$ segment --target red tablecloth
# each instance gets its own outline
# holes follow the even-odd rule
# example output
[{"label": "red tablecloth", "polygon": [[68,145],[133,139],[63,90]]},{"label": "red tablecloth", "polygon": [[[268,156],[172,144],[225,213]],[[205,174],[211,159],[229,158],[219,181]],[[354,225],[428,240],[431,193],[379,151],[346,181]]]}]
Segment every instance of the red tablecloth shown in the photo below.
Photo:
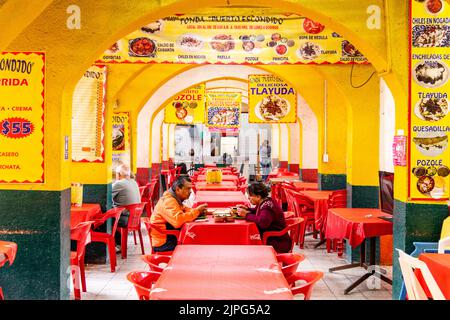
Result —
[{"label": "red tablecloth", "polygon": [[242,220],[236,220],[233,222],[226,222],[218,223],[214,222],[213,216],[208,216],[208,221],[196,221],[185,223],[181,231],[179,239],[182,244],[225,245],[261,245],[262,243],[259,232],[255,223]]},{"label": "red tablecloth", "polygon": [[245,300],[292,300],[293,296],[277,262],[276,253],[272,246],[244,246],[238,245],[234,246],[206,245],[178,245],[174,251],[170,261],[152,290],[150,295],[152,299],[177,300],[208,300]]},{"label": "red tablecloth", "polygon": [[1,241],[0,242],[0,267],[1,267],[6,264],[7,260],[8,260],[10,265],[14,262],[17,250],[17,245],[15,242]]},{"label": "red tablecloth", "polygon": [[392,234],[393,230],[393,223],[378,218],[378,217],[385,216],[390,217],[390,215],[383,213],[380,209],[360,208],[330,208],[328,212],[327,222],[325,230],[325,238],[330,239],[348,239],[350,245],[354,248],[361,244],[365,238],[373,237]]},{"label": "red tablecloth", "polygon": [[[239,179],[237,175],[231,175],[223,174],[222,177],[222,181],[231,181],[235,183],[237,185],[239,181]],[[197,177],[197,181],[206,181],[206,175],[202,174]]]},{"label": "red tablecloth", "polygon": [[299,182],[295,181],[291,183],[298,189],[305,189],[303,188],[318,190],[318,183],[314,182]]},{"label": "red tablecloth", "polygon": [[194,208],[202,204],[207,203],[209,208],[221,208],[233,206],[240,204],[249,206],[250,203],[243,193],[239,191],[196,191],[195,198],[193,204]]},{"label": "red tablecloth", "polygon": [[201,190],[208,191],[206,190],[219,191],[237,191],[238,189],[237,185],[232,181],[223,181],[219,183],[206,183],[206,181],[196,181],[195,186],[196,190]]},{"label": "red tablecloth", "polygon": [[298,191],[303,195],[311,199],[314,203],[315,226],[317,230],[324,232],[326,217],[327,219],[328,203],[328,199],[330,195],[331,195],[333,191]]},{"label": "red tablecloth", "polygon": [[[450,254],[425,253],[419,254],[419,260],[425,262],[437,284],[441,290],[447,300],[450,300]],[[422,276],[418,276],[419,281],[421,282],[422,286],[426,288],[424,284]],[[427,288],[425,292],[431,297]]]},{"label": "red tablecloth", "polygon": [[99,214],[101,213],[101,209],[100,204],[90,204],[86,203],[81,206],[82,207],[71,206],[71,228],[75,227],[78,223],[87,221],[92,220],[94,220],[95,215]]}]

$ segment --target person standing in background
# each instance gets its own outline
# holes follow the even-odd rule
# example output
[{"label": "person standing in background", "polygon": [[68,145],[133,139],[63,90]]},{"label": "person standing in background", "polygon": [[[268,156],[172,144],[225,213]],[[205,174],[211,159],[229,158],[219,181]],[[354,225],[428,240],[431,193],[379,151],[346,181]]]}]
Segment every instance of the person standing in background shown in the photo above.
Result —
[{"label": "person standing in background", "polygon": [[260,163],[262,171],[262,177],[263,181],[266,180],[271,170],[272,163],[271,162],[271,148],[269,144],[269,143],[268,139],[264,140],[260,147],[259,151]]}]

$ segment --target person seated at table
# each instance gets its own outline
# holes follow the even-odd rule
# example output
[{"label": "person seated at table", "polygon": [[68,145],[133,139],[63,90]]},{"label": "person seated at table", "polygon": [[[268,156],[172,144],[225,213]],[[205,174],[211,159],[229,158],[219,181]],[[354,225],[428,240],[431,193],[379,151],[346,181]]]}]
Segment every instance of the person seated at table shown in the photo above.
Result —
[{"label": "person seated at table", "polygon": [[[116,169],[116,181],[112,185],[112,195],[113,207],[128,205],[137,204],[141,202],[141,198],[139,190],[139,186],[135,180],[131,178],[131,171],[129,166],[125,164],[120,164]],[[118,223],[118,227],[126,227],[128,223],[129,214],[128,210],[124,210],[121,215]],[[115,236],[117,251],[121,250],[120,249],[120,232],[116,232]]]},{"label": "person seated at table", "polygon": [[[187,176],[179,176],[174,182],[171,188],[165,192],[161,198],[158,201],[154,209],[154,212],[150,218],[151,223],[156,225],[162,230],[180,230],[184,223],[195,220],[199,215],[205,213],[207,205],[205,204],[201,205],[194,209],[185,206],[183,202],[188,199],[191,193],[191,179]],[[177,244],[177,238],[173,235],[168,235],[161,233],[154,229],[151,229],[151,236],[153,251],[156,252],[173,251]]]},{"label": "person seated at table", "polygon": [[[279,205],[269,196],[269,190],[263,182],[255,182],[248,186],[248,197],[251,204],[256,206],[251,208],[243,205],[237,205],[237,210],[239,215],[245,217],[245,221],[250,221],[256,224],[261,235],[261,240],[263,237],[263,233],[267,231],[281,231],[286,227],[286,223],[283,211]],[[267,245],[272,245],[277,253],[285,253],[290,251],[291,245],[291,239],[288,233],[278,237],[269,237],[267,241]]]}]

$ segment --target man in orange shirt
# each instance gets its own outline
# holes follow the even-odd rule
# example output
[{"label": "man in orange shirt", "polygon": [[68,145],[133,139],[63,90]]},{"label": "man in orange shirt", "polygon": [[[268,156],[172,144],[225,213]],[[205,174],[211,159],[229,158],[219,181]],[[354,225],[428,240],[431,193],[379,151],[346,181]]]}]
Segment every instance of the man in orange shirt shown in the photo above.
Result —
[{"label": "man in orange shirt", "polygon": [[[195,220],[198,216],[206,211],[207,204],[199,206],[194,209],[186,207],[183,203],[191,195],[191,179],[187,176],[179,176],[174,182],[171,188],[165,192],[156,205],[150,219],[152,224],[156,225],[163,230],[179,230],[185,222],[189,222]],[[173,251],[177,243],[177,238],[173,235],[166,235],[161,233],[154,229],[152,229],[151,234],[152,244],[154,252]]]}]

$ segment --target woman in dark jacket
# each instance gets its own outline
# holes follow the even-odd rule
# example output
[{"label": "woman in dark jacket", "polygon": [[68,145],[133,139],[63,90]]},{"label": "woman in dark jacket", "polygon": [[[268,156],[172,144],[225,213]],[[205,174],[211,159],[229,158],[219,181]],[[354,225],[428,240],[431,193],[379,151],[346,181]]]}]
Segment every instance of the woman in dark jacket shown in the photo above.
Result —
[{"label": "woman in dark jacket", "polygon": [[[280,206],[267,195],[269,195],[269,191],[265,184],[260,182],[251,184],[248,188],[248,196],[251,204],[256,206],[251,208],[241,205],[237,206],[239,215],[245,217],[246,221],[255,222],[261,235],[261,240],[263,237],[263,233],[267,231],[281,231],[286,227],[286,223],[283,212]],[[267,245],[272,245],[277,253],[281,253],[290,252],[292,241],[288,233],[278,237],[269,237],[267,241]]]}]

